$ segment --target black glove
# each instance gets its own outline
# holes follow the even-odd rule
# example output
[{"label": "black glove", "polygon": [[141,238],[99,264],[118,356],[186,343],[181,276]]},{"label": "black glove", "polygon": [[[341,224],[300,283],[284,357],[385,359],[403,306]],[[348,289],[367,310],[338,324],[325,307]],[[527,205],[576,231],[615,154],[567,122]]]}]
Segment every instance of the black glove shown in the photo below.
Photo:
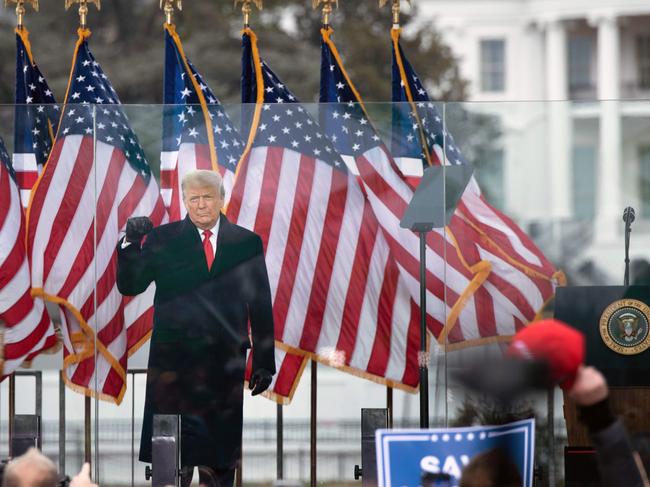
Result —
[{"label": "black glove", "polygon": [[265,391],[270,385],[272,381],[272,374],[268,370],[264,369],[259,369],[252,373],[251,378],[249,382],[249,387],[252,391],[251,395],[254,396],[259,394]]},{"label": "black glove", "polygon": [[144,236],[148,233],[153,229],[153,225],[151,221],[148,217],[132,217],[127,220],[126,229],[126,240],[131,243],[135,243],[139,244]]}]

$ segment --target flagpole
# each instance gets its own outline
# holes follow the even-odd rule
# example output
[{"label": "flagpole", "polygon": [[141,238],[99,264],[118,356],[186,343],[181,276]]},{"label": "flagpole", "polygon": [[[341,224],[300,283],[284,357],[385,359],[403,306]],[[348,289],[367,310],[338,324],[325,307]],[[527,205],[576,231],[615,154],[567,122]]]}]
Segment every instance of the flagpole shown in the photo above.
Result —
[{"label": "flagpole", "polygon": [[276,406],[276,474],[277,480],[282,480],[284,476],[283,471],[283,405],[279,403]]},{"label": "flagpole", "polygon": [[311,364],[311,376],[310,399],[310,487],[317,487],[317,362],[312,359]]},{"label": "flagpole", "polygon": [[[418,353],[420,400],[420,428],[429,428],[429,370],[428,366],[429,362],[427,342],[426,311],[426,232],[419,232],[420,250],[420,348]],[[392,30],[398,32],[401,28],[400,24],[401,4],[401,0],[392,0]],[[425,138],[422,132],[422,128],[417,111],[414,109],[414,114],[420,126],[420,133],[422,140],[424,151],[427,161],[430,165],[429,153]],[[388,0],[379,0],[379,4],[380,8],[385,6]],[[412,0],[407,0],[410,6]]]},{"label": "flagpole", "polygon": [[[284,476],[283,466],[284,454],[284,444],[283,440],[284,432],[284,428],[283,405],[279,402],[276,406],[276,476],[277,480],[282,480]],[[242,10],[244,29],[250,28],[250,18],[252,11],[251,2],[261,11],[263,8],[263,0],[234,0],[235,9],[240,2],[242,5],[241,12]]]},{"label": "flagpole", "polygon": [[[92,443],[91,426],[92,419],[91,410],[91,397],[87,395],[84,399],[84,461],[92,465],[92,450],[91,441]],[[87,26],[88,3],[94,3],[98,11],[101,9],[101,0],[65,0],[65,10],[67,10],[75,3],[79,4],[78,14],[80,19],[80,28],[86,30]],[[97,335],[95,332],[95,341],[94,345],[95,353],[95,367],[97,362]],[[96,445],[96,454],[98,454],[98,425],[96,425],[95,437]],[[95,473],[94,478],[98,480],[99,466],[96,461],[95,468]],[[96,402],[95,418],[96,422],[98,418],[98,405]],[[94,120],[93,115],[93,134],[95,133]],[[98,304],[95,301],[95,310]]]}]

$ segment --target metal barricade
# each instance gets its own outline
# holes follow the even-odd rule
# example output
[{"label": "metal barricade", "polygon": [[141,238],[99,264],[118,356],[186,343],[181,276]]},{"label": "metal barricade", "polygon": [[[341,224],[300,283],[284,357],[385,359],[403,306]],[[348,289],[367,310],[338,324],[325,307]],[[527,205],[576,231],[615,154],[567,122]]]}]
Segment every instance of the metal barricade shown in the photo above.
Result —
[{"label": "metal barricade", "polygon": [[[32,446],[40,449],[42,447],[41,432],[42,402],[42,371],[17,371],[9,377],[9,453],[10,457],[19,456]],[[16,400],[16,377],[35,377],[35,415],[16,415],[15,398]]]},{"label": "metal barricade", "polygon": [[12,458],[22,455],[31,448],[42,449],[41,422],[41,416],[37,415],[14,415],[13,419],[12,434],[10,445],[10,454]]}]

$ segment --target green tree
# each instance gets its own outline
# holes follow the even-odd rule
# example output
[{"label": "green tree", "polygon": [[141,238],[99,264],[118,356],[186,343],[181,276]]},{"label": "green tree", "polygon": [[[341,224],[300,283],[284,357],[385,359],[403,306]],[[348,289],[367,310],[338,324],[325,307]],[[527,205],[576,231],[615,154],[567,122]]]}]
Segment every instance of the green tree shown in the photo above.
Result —
[{"label": "green tree", "polygon": [[[99,13],[91,4],[88,23],[93,33],[91,48],[111,80],[123,103],[160,103],[162,95],[163,37],[162,31],[163,15],[158,8],[158,0],[105,0]],[[311,1],[265,0],[263,12],[254,12],[251,23],[258,35],[262,54],[302,101],[308,102],[317,100],[319,79],[320,13],[311,9]],[[239,102],[241,12],[228,0],[204,1],[185,2],[184,11],[176,14],[175,19],[186,52],[223,102]],[[332,16],[335,38],[350,74],[366,101],[390,101],[390,10],[380,10],[375,0],[341,0],[340,7]],[[62,0],[41,2],[41,13],[28,12],[25,23],[31,33],[34,55],[59,100],[64,96],[78,21],[75,7],[65,13]],[[453,55],[431,23],[413,22],[417,15],[416,9],[402,16],[406,33],[402,41],[409,57],[432,92],[441,100],[462,100],[465,94],[466,83],[460,76]],[[0,55],[4,61],[0,66],[0,101],[7,104],[13,101],[14,66],[13,13],[6,8],[0,19]]]}]

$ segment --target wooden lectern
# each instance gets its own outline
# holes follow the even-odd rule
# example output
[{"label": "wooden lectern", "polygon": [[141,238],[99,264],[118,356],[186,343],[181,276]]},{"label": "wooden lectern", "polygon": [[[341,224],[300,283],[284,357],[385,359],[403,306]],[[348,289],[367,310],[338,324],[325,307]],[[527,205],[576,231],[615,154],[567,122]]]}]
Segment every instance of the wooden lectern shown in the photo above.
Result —
[{"label": "wooden lectern", "polygon": [[[556,290],[555,317],[582,331],[586,338],[586,363],[599,369],[606,378],[610,387],[610,401],[615,415],[622,417],[630,434],[641,432],[650,432],[650,286],[598,286],[594,287],[567,287]],[[565,394],[564,412],[569,446],[587,446],[591,444],[585,428],[578,420],[576,407]]]}]

